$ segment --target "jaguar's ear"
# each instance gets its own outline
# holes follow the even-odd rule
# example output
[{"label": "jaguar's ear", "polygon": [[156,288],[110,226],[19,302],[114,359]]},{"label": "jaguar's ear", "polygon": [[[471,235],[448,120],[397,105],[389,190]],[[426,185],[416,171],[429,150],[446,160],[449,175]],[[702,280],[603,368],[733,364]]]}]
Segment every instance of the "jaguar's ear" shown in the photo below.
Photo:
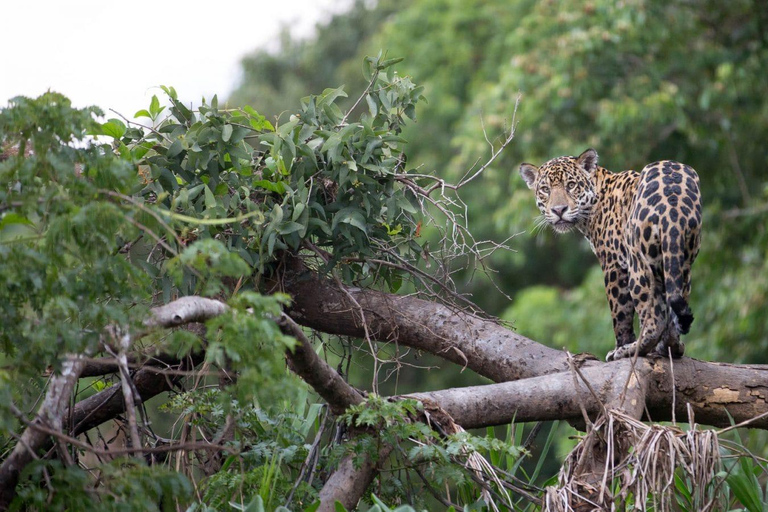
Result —
[{"label": "jaguar's ear", "polygon": [[538,168],[532,164],[526,163],[522,163],[519,169],[520,174],[526,183],[529,189],[534,189],[534,183],[536,176],[538,172]]},{"label": "jaguar's ear", "polygon": [[597,168],[598,156],[597,152],[591,148],[583,152],[577,159],[578,164],[583,168],[586,172],[591,173]]}]

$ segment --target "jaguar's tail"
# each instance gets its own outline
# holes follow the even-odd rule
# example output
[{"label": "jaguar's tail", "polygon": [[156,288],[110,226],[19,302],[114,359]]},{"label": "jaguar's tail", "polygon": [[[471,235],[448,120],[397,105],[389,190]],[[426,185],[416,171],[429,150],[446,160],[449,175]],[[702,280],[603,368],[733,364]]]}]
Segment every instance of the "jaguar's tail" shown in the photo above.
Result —
[{"label": "jaguar's tail", "polygon": [[[684,290],[689,289],[690,285],[690,264],[687,264],[682,245],[683,241],[672,237],[665,237],[661,247],[667,247],[670,251],[662,253],[665,290],[668,304],[677,318],[677,326],[680,334],[687,334],[693,321],[694,317],[686,299]],[[676,256],[678,249],[681,254]]]},{"label": "jaguar's tail", "polygon": [[677,317],[678,323],[677,321],[679,332],[682,334],[687,334],[694,319],[692,312],[686,300],[681,295],[675,295],[669,301],[669,305]]}]

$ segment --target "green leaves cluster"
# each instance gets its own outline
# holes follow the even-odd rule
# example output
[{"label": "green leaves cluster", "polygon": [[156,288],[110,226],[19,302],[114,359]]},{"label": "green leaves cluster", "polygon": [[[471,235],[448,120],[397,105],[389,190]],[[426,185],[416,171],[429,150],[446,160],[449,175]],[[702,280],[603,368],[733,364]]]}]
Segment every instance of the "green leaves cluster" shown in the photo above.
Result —
[{"label": "green leaves cluster", "polygon": [[274,321],[280,314],[283,306],[289,304],[289,298],[281,294],[266,296],[250,291],[242,291],[229,300],[231,310],[207,322],[207,340],[206,359],[221,368],[236,372],[238,381],[229,392],[242,403],[251,403],[266,410],[281,409],[284,400],[292,401],[301,387],[299,379],[285,368],[285,350],[292,350],[296,342],[294,338],[284,335]]},{"label": "green leaves cluster", "polygon": [[[281,252],[313,251],[327,270],[344,262],[342,274],[347,280],[366,278],[369,268],[359,263],[366,258],[417,258],[421,248],[415,240],[420,203],[413,194],[397,182],[396,174],[405,172],[404,141],[399,135],[407,119],[412,119],[422,89],[392,70],[397,60],[378,58],[366,59],[369,84],[360,100],[368,109],[344,114],[336,102],[347,95],[341,87],[302,99],[300,110],[275,126],[250,107],[221,109],[216,97],[194,112],[178,100],[174,88],[163,88],[170,104],[166,118],[155,96],[149,108],[136,113],[152,120],[152,127],[119,129],[119,121],[114,119],[102,124],[100,133],[114,137],[116,151],[137,165],[145,186],[135,192],[140,208],[157,215],[142,215],[142,223],[162,237],[171,227],[179,235],[166,241],[175,252],[188,252],[169,263],[177,284],[184,293],[202,289],[207,294],[215,293],[221,287],[200,277],[202,263],[218,262],[223,275],[235,278],[248,275],[235,260],[240,259],[260,275],[279,259]],[[382,275],[389,282],[395,281],[389,268]]]},{"label": "green leaves cluster", "polygon": [[[44,370],[50,366],[56,368],[65,354],[101,355],[112,328],[138,333],[150,307],[192,291],[221,296],[233,294],[233,283],[224,281],[247,278],[254,270],[242,257],[228,249],[224,240],[208,237],[193,241],[193,231],[184,228],[191,217],[180,222],[169,208],[157,208],[156,204],[170,205],[182,187],[174,174],[168,191],[156,182],[172,172],[157,163],[175,164],[164,146],[144,140],[141,131],[114,119],[100,124],[98,108],[74,110],[66,97],[49,92],[37,99],[17,97],[0,114],[0,259],[0,313],[5,316],[0,334],[1,387],[0,398],[0,439],[8,453],[23,426],[15,419],[9,406],[13,404],[16,410],[35,411],[45,390]],[[241,403],[250,404],[249,411],[281,410],[301,389],[296,377],[286,371],[284,355],[296,341],[282,334],[274,321],[288,302],[286,295],[263,296],[244,286],[229,300],[230,311],[208,323],[205,343],[191,332],[155,333],[135,343],[133,356],[142,361],[153,349],[185,357],[205,349],[208,362],[237,376],[237,382],[207,402],[209,415],[219,423]],[[25,468],[15,507],[66,510],[97,507],[105,509],[173,510],[191,498],[191,483],[180,473],[166,470],[160,465],[149,467],[132,459],[92,465],[89,471],[44,460]],[[247,115],[247,129],[221,124],[216,136],[200,149],[210,157],[199,188],[215,215],[225,211],[210,194],[224,181],[216,176],[216,169],[236,173],[244,154],[225,146],[258,129],[269,128],[269,123],[254,112]],[[218,117],[203,110],[213,121],[196,126],[198,147],[205,134],[215,131]],[[88,134],[119,137],[111,147],[88,138]],[[176,101],[170,110],[177,116],[194,115]],[[154,98],[147,112],[156,119],[163,111]],[[107,377],[93,387],[101,391],[110,383]],[[49,487],[38,485],[43,476],[51,483]],[[187,414],[200,414],[193,406]]]},{"label": "green leaves cluster", "polygon": [[[178,472],[156,467],[151,468],[138,459],[116,459],[111,462],[100,465],[99,469],[93,474],[77,466],[66,467],[59,461],[38,460],[26,467],[21,475],[17,498],[10,510],[46,510],[55,511],[86,510],[93,507],[94,502],[98,502],[99,510],[110,511],[140,510],[169,512],[177,510],[178,505],[192,497],[193,488],[188,479]],[[51,492],[38,484],[45,479],[56,492]]]},{"label": "green leaves cluster", "polygon": [[[370,394],[364,403],[349,408],[340,419],[349,426],[358,429],[364,429],[347,448],[353,450],[355,454],[377,460],[379,448],[384,444],[398,447],[398,458],[402,460],[401,464],[406,470],[428,475],[432,484],[439,488],[458,487],[464,503],[472,503],[480,500],[479,490],[468,473],[469,469],[461,466],[473,452],[499,461],[503,460],[513,466],[526,453],[510,438],[503,440],[491,435],[484,437],[474,435],[462,430],[445,436],[419,419],[424,405],[412,399],[390,400]],[[382,481],[380,495],[388,499],[397,499],[408,484],[409,475],[392,474]],[[418,499],[412,500],[410,504],[425,503]]]},{"label": "green leaves cluster", "polygon": [[[185,357],[205,350],[207,362],[237,378],[224,392],[180,394],[171,408],[213,436],[226,417],[237,418],[243,457],[251,457],[250,481],[266,501],[285,497],[298,473],[291,468],[307,454],[300,447],[307,431],[275,444],[289,430],[280,425],[270,442],[269,414],[281,414],[287,403],[306,402],[296,377],[285,370],[285,354],[296,341],[282,333],[273,320],[289,302],[287,296],[259,296],[259,278],[288,253],[310,257],[325,270],[338,269],[345,280],[383,280],[394,289],[399,282],[389,266],[379,275],[365,260],[415,260],[420,253],[416,218],[422,205],[396,178],[405,173],[404,140],[399,135],[421,97],[421,89],[392,69],[397,59],[366,59],[367,86],[359,98],[359,110],[344,113],[337,102],[347,95],[340,87],[303,100],[298,111],[274,125],[252,108],[222,109],[216,97],[194,110],[183,103],[172,87],[163,87],[167,105],[156,96],[135,116],[148,121],[146,126],[116,118],[101,121],[99,109],[73,109],[68,99],[53,92],[36,99],[16,98],[0,114],[0,258],[0,311],[8,325],[0,333],[2,381],[40,375],[49,364],[55,367],[66,353],[99,354],[110,327],[137,331],[149,307],[192,293],[228,299],[229,312],[207,323],[205,340],[190,332],[154,333],[135,344],[136,358],[143,359],[152,349]],[[98,485],[87,473],[42,465],[29,475],[31,483],[45,470],[83,490],[66,497],[64,508],[80,501],[107,505],[95,490]],[[3,436],[21,428],[6,409],[11,403],[24,410],[33,410],[45,383],[2,388]],[[58,488],[35,490],[31,484],[17,502],[28,507],[49,499]],[[166,490],[144,487],[137,475],[134,500],[163,501]],[[189,497],[183,484],[167,491],[183,502]],[[240,458],[230,474],[233,482],[242,477]],[[93,387],[101,391],[110,385],[108,377]],[[312,496],[312,489],[305,485],[298,494]],[[152,475],[155,467],[135,469]],[[98,467],[106,480],[109,468]]]},{"label": "green leaves cluster", "polygon": [[111,324],[130,325],[132,321],[125,312],[127,308],[148,298],[148,281],[139,270],[124,258],[116,256],[124,244],[139,234],[124,210],[110,201],[103,190],[125,193],[134,185],[136,176],[127,162],[84,141],[87,133],[97,127],[98,108],[73,109],[68,99],[51,91],[36,99],[21,97],[12,99],[9,108],[0,111],[0,142],[7,157],[0,164],[0,283],[0,313],[4,319],[0,337],[0,350],[24,371],[37,372],[49,365],[58,365],[58,355],[65,352],[79,353],[95,349],[105,326]]}]

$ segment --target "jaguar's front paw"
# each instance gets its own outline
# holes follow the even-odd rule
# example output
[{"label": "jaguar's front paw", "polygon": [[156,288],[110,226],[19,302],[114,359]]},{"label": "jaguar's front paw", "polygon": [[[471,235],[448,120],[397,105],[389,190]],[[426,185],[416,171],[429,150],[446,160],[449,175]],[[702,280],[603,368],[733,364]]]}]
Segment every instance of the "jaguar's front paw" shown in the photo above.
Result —
[{"label": "jaguar's front paw", "polygon": [[608,353],[606,357],[606,361],[614,361],[619,359],[626,358],[634,357],[636,351],[638,346],[638,342],[634,342],[629,344],[618,347]]}]

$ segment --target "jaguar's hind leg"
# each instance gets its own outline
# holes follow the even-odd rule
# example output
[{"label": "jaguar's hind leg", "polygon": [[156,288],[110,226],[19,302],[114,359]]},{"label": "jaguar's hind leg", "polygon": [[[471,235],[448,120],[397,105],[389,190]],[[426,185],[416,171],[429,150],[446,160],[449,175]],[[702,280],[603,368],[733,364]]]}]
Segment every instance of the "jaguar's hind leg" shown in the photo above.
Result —
[{"label": "jaguar's hind leg", "polygon": [[671,352],[672,358],[679,358],[684,355],[685,345],[681,340],[679,330],[674,322],[668,322],[667,326],[654,350],[655,353],[662,357],[669,357]]},{"label": "jaguar's hind leg", "polygon": [[637,341],[617,348],[609,353],[606,358],[607,361],[636,356],[645,356],[654,350],[660,342],[665,343],[663,335],[668,323],[667,307],[664,298],[664,291],[661,283],[656,280],[647,263],[642,258],[630,257],[629,288],[640,322],[640,334]]}]

